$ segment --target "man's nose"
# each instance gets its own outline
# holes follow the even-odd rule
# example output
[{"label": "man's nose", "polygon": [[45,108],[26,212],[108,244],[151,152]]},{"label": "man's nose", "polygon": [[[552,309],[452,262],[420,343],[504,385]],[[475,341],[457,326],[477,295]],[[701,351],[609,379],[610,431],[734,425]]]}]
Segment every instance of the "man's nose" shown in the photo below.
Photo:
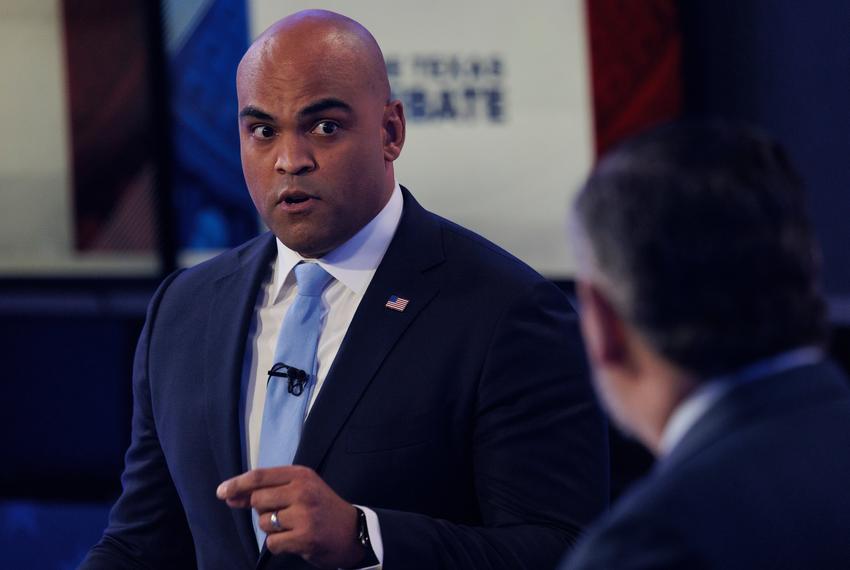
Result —
[{"label": "man's nose", "polygon": [[296,175],[300,175],[313,171],[316,166],[314,158],[307,142],[303,138],[296,135],[281,136],[277,148],[277,156],[275,164],[276,171],[281,174]]}]

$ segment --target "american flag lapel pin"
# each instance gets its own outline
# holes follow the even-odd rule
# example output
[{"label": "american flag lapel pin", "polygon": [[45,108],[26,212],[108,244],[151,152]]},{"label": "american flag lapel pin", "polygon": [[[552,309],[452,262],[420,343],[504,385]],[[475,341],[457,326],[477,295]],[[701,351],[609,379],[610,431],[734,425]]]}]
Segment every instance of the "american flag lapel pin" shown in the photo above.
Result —
[{"label": "american flag lapel pin", "polygon": [[385,305],[386,308],[398,311],[403,312],[409,303],[409,299],[402,298],[396,295],[391,295]]}]

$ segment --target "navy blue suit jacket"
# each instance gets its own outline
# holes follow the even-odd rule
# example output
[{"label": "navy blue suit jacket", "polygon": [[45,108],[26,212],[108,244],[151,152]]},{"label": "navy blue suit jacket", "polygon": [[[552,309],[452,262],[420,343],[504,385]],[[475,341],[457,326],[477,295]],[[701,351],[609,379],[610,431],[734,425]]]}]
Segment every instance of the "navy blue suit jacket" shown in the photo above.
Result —
[{"label": "navy blue suit jacket", "polygon": [[687,432],[670,456],[660,461],[653,474],[613,508],[611,515],[595,527],[563,566],[571,570],[610,569],[725,569],[817,570],[850,568],[850,393],[845,376],[829,362],[794,369],[732,389]]},{"label": "navy blue suit jacket", "polygon": [[[404,190],[404,210],[398,230],[360,304],[323,387],[307,419],[295,462],[311,467],[345,500],[373,508],[380,518],[386,569],[483,568],[552,568],[583,527],[604,508],[607,498],[607,451],[605,425],[591,390],[574,312],[562,292],[513,257],[472,233],[426,211]],[[245,470],[241,419],[243,355],[257,293],[276,250],[273,236],[266,234],[195,268],[170,276],[161,286],[151,303],[135,359],[132,439],[122,480],[124,491],[113,509],[105,536],[84,561],[83,568],[153,567],[250,568],[306,568],[303,560],[258,552],[248,510],[233,510],[214,497],[218,483]],[[411,301],[402,313],[383,307],[392,294]]]}]

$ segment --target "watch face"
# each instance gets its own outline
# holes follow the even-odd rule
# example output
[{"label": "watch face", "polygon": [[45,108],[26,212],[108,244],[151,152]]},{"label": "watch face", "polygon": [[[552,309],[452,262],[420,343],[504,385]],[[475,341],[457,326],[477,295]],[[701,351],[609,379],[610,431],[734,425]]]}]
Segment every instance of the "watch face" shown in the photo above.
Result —
[{"label": "watch face", "polygon": [[361,545],[368,548],[370,540],[368,533],[368,527],[366,519],[365,512],[358,508],[357,507],[358,519],[358,539]]}]

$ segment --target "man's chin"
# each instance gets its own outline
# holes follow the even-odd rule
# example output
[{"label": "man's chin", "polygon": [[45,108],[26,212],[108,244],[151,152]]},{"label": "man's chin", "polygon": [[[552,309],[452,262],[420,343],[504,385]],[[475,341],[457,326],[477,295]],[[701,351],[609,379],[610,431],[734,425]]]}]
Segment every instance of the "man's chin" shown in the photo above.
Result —
[{"label": "man's chin", "polygon": [[275,233],[278,238],[287,248],[296,252],[304,258],[313,259],[321,258],[339,245],[332,242],[334,240],[310,238],[298,235],[292,235],[288,232]]}]

